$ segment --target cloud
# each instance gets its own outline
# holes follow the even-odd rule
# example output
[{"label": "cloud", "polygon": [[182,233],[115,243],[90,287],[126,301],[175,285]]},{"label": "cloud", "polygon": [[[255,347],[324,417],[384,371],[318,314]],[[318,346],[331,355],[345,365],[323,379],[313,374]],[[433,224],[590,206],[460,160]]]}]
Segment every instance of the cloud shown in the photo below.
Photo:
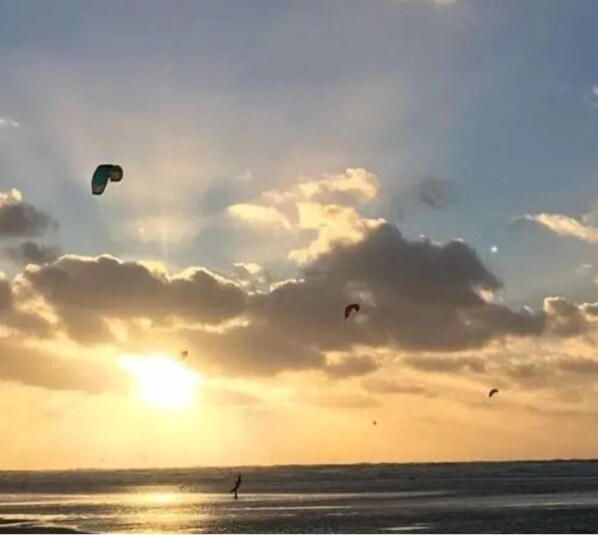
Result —
[{"label": "cloud", "polygon": [[[158,323],[183,318],[190,322],[217,324],[237,316],[244,311],[246,296],[239,286],[202,268],[195,268],[170,276],[164,270],[153,269],[139,262],[125,262],[108,255],[89,257],[65,255],[53,263],[37,267],[30,266],[24,273],[24,278],[57,312],[72,334],[81,339],[85,332],[95,334],[100,337],[106,334],[104,319],[109,317],[125,319],[146,318]],[[80,326],[86,327],[82,333]]]},{"label": "cloud", "polygon": [[[475,251],[460,239],[444,243],[408,239],[390,222],[362,217],[354,206],[323,202],[324,198],[343,196],[352,202],[366,202],[378,194],[375,176],[362,170],[348,172],[300,183],[304,186],[290,189],[276,208],[256,204],[258,214],[271,208],[286,221],[277,225],[312,234],[312,241],[301,249],[292,250],[290,256],[303,263],[301,277],[275,282],[258,263],[235,263],[229,279],[200,266],[172,273],[159,263],[125,261],[109,255],[95,257],[67,255],[54,259],[33,242],[24,242],[18,252],[43,264],[30,265],[12,281],[0,281],[0,319],[5,327],[21,334],[64,336],[81,344],[107,344],[144,347],[185,347],[194,353],[193,365],[208,373],[242,376],[265,376],[316,369],[334,379],[358,377],[378,371],[384,362],[375,357],[378,348],[388,350],[402,365],[419,372],[486,374],[495,368],[481,356],[472,355],[473,350],[482,352],[494,342],[508,343],[545,337],[557,343],[589,336],[596,323],[595,303],[576,304],[559,297],[547,297],[541,310],[514,310],[494,300],[503,283],[483,264]],[[362,383],[367,392],[429,395],[423,387],[377,381]],[[347,302],[361,302],[361,310],[348,322],[342,314]],[[11,203],[23,203],[19,192],[7,194]],[[279,211],[290,200],[296,213]],[[526,375],[521,366],[512,374]]]},{"label": "cloud", "polygon": [[446,178],[442,178],[432,175],[426,175],[421,178],[409,186],[401,189],[388,197],[388,212],[393,217],[401,219],[409,212],[417,207],[424,207],[438,210],[445,209],[456,201],[457,197],[457,188],[454,180]]},{"label": "cloud", "polygon": [[7,328],[11,331],[16,332],[20,332],[30,337],[46,337],[51,331],[51,325],[47,318],[37,311],[27,309],[26,305],[28,305],[26,292],[22,292],[16,291],[17,286],[7,279],[4,274],[0,273],[0,326]]},{"label": "cloud", "polygon": [[343,378],[366,375],[377,370],[379,366],[375,359],[371,356],[363,355],[355,356],[351,355],[340,359],[327,361],[325,368],[326,373],[332,377],[339,378]]},{"label": "cloud", "polygon": [[437,244],[427,240],[412,241],[404,239],[397,227],[384,223],[368,232],[366,238],[355,244],[339,246],[319,258],[312,267],[328,276],[311,277],[343,294],[346,303],[351,294],[347,288],[363,288],[373,306],[367,310],[369,329],[383,334],[391,342],[405,349],[451,351],[482,346],[494,337],[538,335],[543,329],[543,316],[525,310],[517,312],[500,305],[489,302],[482,296],[483,292],[492,293],[501,287],[501,282],[485,268],[474,251],[461,241],[452,241],[445,244]]},{"label": "cloud", "polygon": [[261,198],[264,202],[279,204],[287,202],[294,202],[311,201],[328,204],[347,204],[368,202],[376,198],[380,190],[380,182],[375,174],[361,168],[349,168],[343,173],[326,175],[322,178],[317,179],[313,178],[304,179],[297,185],[290,189],[282,190],[273,190],[263,193]]},{"label": "cloud", "polygon": [[234,264],[234,274],[235,278],[241,286],[250,290],[255,292],[257,288],[264,287],[272,282],[270,275],[259,265],[255,263],[245,263],[239,262]]},{"label": "cloud", "polygon": [[598,374],[598,361],[592,359],[586,358],[574,358],[570,359],[562,360],[559,364],[560,369],[567,372],[585,375],[594,375]]},{"label": "cloud", "polygon": [[262,206],[255,204],[241,204],[230,205],[227,209],[227,213],[232,217],[259,227],[279,229],[280,228],[290,231],[293,227],[288,218],[275,208],[271,207]]},{"label": "cloud", "polygon": [[[318,230],[319,236],[312,244],[313,255],[335,240],[342,239],[353,240],[361,238],[360,229],[367,225],[368,220],[361,217],[353,205],[370,201],[379,195],[380,185],[376,175],[363,169],[355,169],[349,168],[345,173],[326,175],[322,178],[313,178],[303,179],[295,186],[291,188],[266,191],[254,202],[233,204],[226,209],[229,216],[265,228],[293,231]],[[305,261],[312,256],[308,247],[292,253],[292,258]]]},{"label": "cloud", "polygon": [[[594,304],[577,305],[560,298],[547,298],[543,309],[515,311],[492,301],[492,294],[501,287],[501,282],[487,270],[473,250],[460,240],[443,243],[405,239],[395,226],[383,223],[365,231],[362,239],[353,243],[334,243],[309,267],[319,274],[306,274],[301,278],[268,284],[262,268],[256,264],[238,262],[234,279],[227,279],[198,266],[171,275],[162,265],[120,260],[111,256],[89,257],[67,255],[41,266],[29,266],[19,277],[20,287],[43,300],[56,316],[57,329],[81,344],[119,343],[113,327],[116,320],[133,343],[178,345],[194,352],[194,365],[209,373],[245,376],[274,375],[285,371],[320,370],[335,379],[369,374],[380,368],[382,363],[366,352],[379,348],[412,353],[402,359],[404,365],[421,372],[456,373],[462,371],[485,373],[485,360],[460,352],[484,348],[495,340],[533,338],[548,334],[559,339],[572,338],[588,333],[594,310]],[[16,317],[12,283],[4,282],[4,299],[8,316]],[[342,316],[346,303],[358,300],[363,307],[351,322]],[[253,291],[252,284],[262,284],[259,292]]]},{"label": "cloud", "polygon": [[2,116],[4,117],[0,117],[0,128],[18,128],[21,126],[19,122],[12,118],[7,116]]},{"label": "cloud", "polygon": [[486,365],[483,358],[471,357],[461,357],[433,356],[428,355],[424,356],[409,356],[402,359],[402,362],[409,367],[420,371],[438,373],[458,373],[464,371],[481,374],[486,373]]},{"label": "cloud", "polygon": [[598,229],[594,226],[564,215],[556,214],[541,213],[532,215],[525,215],[524,219],[537,223],[559,235],[572,237],[590,243],[598,243]]},{"label": "cloud", "polygon": [[392,380],[375,377],[371,377],[363,380],[361,384],[364,389],[369,392],[375,394],[402,394],[429,397],[436,397],[436,395],[424,387],[418,384],[405,384]]},{"label": "cloud", "polygon": [[203,368],[234,376],[264,376],[273,375],[285,371],[295,371],[324,368],[325,359],[322,353],[308,343],[288,337],[285,332],[277,330],[275,326],[255,323],[246,326],[234,327],[222,333],[206,332],[188,329],[180,330],[179,335],[188,346],[196,348],[193,352],[200,355],[199,362]]},{"label": "cloud", "polygon": [[412,194],[418,202],[427,207],[441,209],[446,207],[454,201],[455,197],[456,187],[454,181],[447,179],[440,178],[431,175],[423,178],[413,186]]},{"label": "cloud", "polygon": [[583,98],[586,103],[592,107],[593,107],[598,109],[598,85],[593,85],[590,90],[585,93]]},{"label": "cloud", "polygon": [[23,200],[22,195],[18,190],[13,189],[8,192],[0,192],[0,237],[16,237],[39,236],[48,230],[57,228],[57,223],[49,214],[36,208]]},{"label": "cloud", "polygon": [[61,248],[58,246],[49,246],[30,241],[26,241],[16,246],[10,246],[5,248],[4,250],[7,256],[16,263],[25,265],[30,264],[42,264],[55,261],[61,254]]},{"label": "cloud", "polygon": [[363,239],[369,230],[379,225],[381,221],[363,218],[358,213],[353,207],[307,202],[302,202],[297,205],[299,216],[299,228],[306,230],[318,230],[317,237],[306,246],[294,250],[289,253],[289,258],[301,264],[306,264],[315,260],[323,254],[328,252],[336,246],[343,244],[357,243]]},{"label": "cloud", "polygon": [[589,327],[584,310],[577,305],[561,297],[549,297],[544,300],[544,310],[547,314],[549,319],[549,331],[560,336],[577,336],[587,331]]}]

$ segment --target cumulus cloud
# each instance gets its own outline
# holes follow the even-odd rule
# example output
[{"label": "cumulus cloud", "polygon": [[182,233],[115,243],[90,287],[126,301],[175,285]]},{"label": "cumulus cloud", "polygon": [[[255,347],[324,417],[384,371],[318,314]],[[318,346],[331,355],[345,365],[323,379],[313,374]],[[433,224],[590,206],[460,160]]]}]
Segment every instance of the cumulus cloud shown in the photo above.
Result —
[{"label": "cumulus cloud", "polygon": [[585,222],[560,214],[539,213],[541,214],[525,215],[524,219],[537,223],[559,235],[572,237],[590,243],[598,243],[598,228]]},{"label": "cumulus cloud", "polygon": [[56,221],[47,213],[38,209],[32,205],[24,201],[20,191],[13,189],[7,192],[0,192],[0,237],[19,237],[38,236],[50,229],[55,229],[57,225]]},{"label": "cumulus cloud", "polygon": [[[317,233],[309,245],[290,253],[302,264],[303,277],[274,283],[261,266],[251,263],[236,263],[228,279],[200,266],[172,274],[162,265],[123,260],[107,255],[96,257],[65,255],[53,260],[34,247],[20,253],[41,265],[30,265],[12,281],[0,280],[0,322],[16,332],[46,336],[51,324],[54,331],[81,344],[112,343],[167,345],[187,348],[194,353],[193,365],[208,373],[243,376],[272,375],[288,371],[317,370],[337,380],[368,375],[382,368],[377,349],[385,349],[397,363],[417,372],[462,373],[472,377],[494,370],[481,353],[494,342],[542,338],[571,340],[586,336],[595,326],[598,315],[596,303],[577,304],[558,297],[547,297],[541,310],[513,310],[493,298],[503,283],[483,264],[475,251],[460,239],[443,243],[405,238],[394,224],[362,217],[354,206],[329,202],[344,196],[355,202],[366,202],[378,194],[376,177],[362,170],[305,182],[289,191],[273,209],[286,221],[277,225]],[[430,395],[424,387],[371,379],[361,384],[368,394],[397,394]],[[342,314],[347,303],[356,301],[364,306],[350,322]],[[25,307],[24,296],[51,312],[46,316]],[[518,364],[509,373],[523,377],[531,372]],[[11,192],[9,203],[23,203],[18,192]],[[277,210],[289,201],[296,215]],[[371,402],[368,396],[355,404],[360,406]],[[355,403],[326,399],[323,403]],[[269,207],[256,204],[258,211]]]},{"label": "cumulus cloud", "polygon": [[297,185],[289,189],[273,190],[262,193],[262,200],[269,203],[281,204],[289,201],[294,202],[310,201],[331,204],[347,204],[368,202],[377,197],[380,190],[380,182],[375,174],[360,168],[349,168],[343,173],[325,175],[321,178],[310,178],[304,179]]},{"label": "cumulus cloud", "polygon": [[[319,273],[263,286],[260,292],[254,292],[242,281],[259,281],[264,272],[258,264],[237,264],[235,280],[226,279],[203,268],[194,268],[170,275],[164,267],[138,262],[126,262],[110,256],[90,257],[68,255],[40,266],[29,266],[20,276],[21,286],[42,299],[69,337],[83,344],[116,341],[112,323],[119,320],[130,336],[171,340],[193,351],[195,365],[208,372],[242,376],[275,374],[286,371],[319,370],[338,380],[375,372],[382,364],[367,351],[382,348],[413,354],[402,359],[403,364],[417,371],[451,373],[462,371],[484,373],[484,359],[459,354],[463,351],[486,347],[491,341],[512,338],[538,337],[545,333],[564,339],[584,334],[595,315],[594,304],[577,305],[558,298],[548,298],[542,310],[512,310],[489,299],[502,284],[482,263],[474,251],[461,241],[437,243],[426,240],[407,240],[394,225],[384,223],[365,231],[362,239],[353,243],[334,243],[309,266]],[[364,305],[354,321],[347,322],[342,314],[346,304],[356,300]],[[14,316],[12,285],[4,281],[4,308]],[[148,321],[145,332],[137,327],[139,321]]]},{"label": "cumulus cloud", "polygon": [[58,246],[50,246],[41,244],[31,241],[26,241],[18,245],[6,247],[4,251],[7,256],[16,263],[25,265],[30,264],[43,264],[51,262],[57,259],[61,254],[61,248]]},{"label": "cumulus cloud", "polygon": [[290,258],[304,264],[328,249],[336,242],[353,242],[362,238],[364,229],[374,226],[378,221],[365,219],[358,213],[354,205],[371,201],[379,194],[380,184],[376,175],[363,169],[347,169],[345,173],[328,175],[321,178],[312,178],[302,179],[299,184],[291,188],[266,191],[256,200],[249,203],[240,203],[229,206],[226,213],[230,216],[258,227],[282,230],[289,232],[316,231],[318,236],[307,245],[290,252]]},{"label": "cumulus cloud", "polygon": [[306,246],[289,252],[289,258],[301,264],[306,264],[313,261],[337,245],[356,243],[363,239],[369,230],[379,225],[383,221],[362,218],[353,207],[326,204],[302,202],[297,205],[299,216],[299,228],[309,230],[318,230],[317,238]]},{"label": "cumulus cloud", "polygon": [[158,322],[179,318],[192,322],[217,324],[242,314],[245,304],[245,294],[237,285],[202,268],[193,268],[170,277],[164,270],[153,269],[139,262],[124,262],[108,255],[89,257],[66,255],[53,263],[27,269],[24,274],[25,281],[54,307],[65,324],[78,339],[83,335],[79,327],[85,323],[85,331],[93,331],[100,337],[106,335],[107,331],[103,326],[105,318],[145,318]]}]

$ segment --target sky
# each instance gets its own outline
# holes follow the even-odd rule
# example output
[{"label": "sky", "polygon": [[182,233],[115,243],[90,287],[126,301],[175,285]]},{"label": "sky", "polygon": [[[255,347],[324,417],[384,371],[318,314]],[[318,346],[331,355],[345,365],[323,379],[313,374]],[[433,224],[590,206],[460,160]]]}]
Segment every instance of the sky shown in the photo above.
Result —
[{"label": "sky", "polygon": [[[597,457],[598,288],[598,4],[593,0],[427,0],[227,1],[0,0],[0,389],[0,469],[65,469],[308,463],[392,462]],[[91,175],[102,162],[121,165],[125,176],[99,196],[91,195]],[[361,310],[344,319],[344,306],[358,302]],[[489,401],[489,389],[501,391]]]}]

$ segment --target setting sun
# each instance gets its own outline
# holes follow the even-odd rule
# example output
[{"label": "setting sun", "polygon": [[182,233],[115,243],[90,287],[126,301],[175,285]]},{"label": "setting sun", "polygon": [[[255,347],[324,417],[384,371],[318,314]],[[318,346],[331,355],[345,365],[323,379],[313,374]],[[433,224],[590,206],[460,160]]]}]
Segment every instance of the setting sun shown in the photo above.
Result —
[{"label": "setting sun", "polygon": [[147,404],[157,409],[172,410],[188,407],[194,402],[198,388],[203,382],[203,378],[197,373],[189,369],[171,358],[164,355],[155,355],[147,357],[125,355],[120,358],[121,366],[131,373],[137,382],[141,395]]}]

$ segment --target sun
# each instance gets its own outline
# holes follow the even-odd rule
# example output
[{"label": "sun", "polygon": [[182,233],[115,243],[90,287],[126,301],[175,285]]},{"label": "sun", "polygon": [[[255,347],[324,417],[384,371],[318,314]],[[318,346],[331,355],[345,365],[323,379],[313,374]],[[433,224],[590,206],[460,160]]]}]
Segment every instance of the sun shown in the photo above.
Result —
[{"label": "sun", "polygon": [[203,378],[198,373],[191,370],[181,363],[165,355],[138,356],[134,355],[122,355],[120,359],[120,365],[130,373],[136,381],[141,395],[147,404],[156,409],[163,410],[178,410],[189,407],[194,403],[199,388],[203,382]]}]

